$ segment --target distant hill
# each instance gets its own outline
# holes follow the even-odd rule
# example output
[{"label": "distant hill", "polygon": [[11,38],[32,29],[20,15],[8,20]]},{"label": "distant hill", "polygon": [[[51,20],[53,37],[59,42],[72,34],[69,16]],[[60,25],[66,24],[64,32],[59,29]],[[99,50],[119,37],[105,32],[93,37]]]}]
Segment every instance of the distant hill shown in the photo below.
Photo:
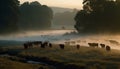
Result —
[{"label": "distant hill", "polygon": [[52,11],[53,9],[54,15],[56,13],[60,13],[68,11],[71,12],[74,10],[69,8],[56,7],[51,7]]}]

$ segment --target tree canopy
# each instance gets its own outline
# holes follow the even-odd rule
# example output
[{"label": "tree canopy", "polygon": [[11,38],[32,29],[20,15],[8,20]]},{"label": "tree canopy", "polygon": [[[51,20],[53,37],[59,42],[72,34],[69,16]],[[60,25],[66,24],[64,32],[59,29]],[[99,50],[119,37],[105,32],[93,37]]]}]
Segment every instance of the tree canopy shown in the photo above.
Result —
[{"label": "tree canopy", "polygon": [[19,29],[26,30],[34,30],[47,29],[51,27],[51,24],[53,16],[53,11],[52,11],[50,7],[49,9],[49,7],[45,5],[41,5],[39,2],[35,1],[36,2],[30,2],[32,3],[27,2],[23,3],[20,7],[21,16],[20,17],[19,25]]},{"label": "tree canopy", "polygon": [[0,3],[0,10],[1,8],[0,13],[0,35],[2,33],[6,33],[14,31],[17,31],[17,24],[19,13],[19,8],[18,10],[19,5],[19,1],[17,0],[1,0]]},{"label": "tree canopy", "polygon": [[105,32],[120,32],[120,1],[118,0],[83,0],[83,10],[81,10],[76,14],[75,19],[76,23],[75,27],[78,31],[79,32],[88,32],[93,33],[94,31],[94,33],[98,32],[96,33]]}]

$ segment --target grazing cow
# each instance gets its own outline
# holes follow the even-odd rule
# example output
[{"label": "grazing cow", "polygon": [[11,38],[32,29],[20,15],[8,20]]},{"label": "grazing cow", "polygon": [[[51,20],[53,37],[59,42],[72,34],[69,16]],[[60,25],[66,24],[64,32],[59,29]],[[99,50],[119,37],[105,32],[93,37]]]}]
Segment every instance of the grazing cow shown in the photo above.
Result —
[{"label": "grazing cow", "polygon": [[80,45],[77,45],[77,49],[81,48],[80,47]]},{"label": "grazing cow", "polygon": [[101,48],[105,48],[105,44],[100,44]]},{"label": "grazing cow", "polygon": [[60,48],[63,49],[64,49],[65,45],[63,44],[59,44]]},{"label": "grazing cow", "polygon": [[33,48],[33,42],[27,42],[29,48]]},{"label": "grazing cow", "polygon": [[43,43],[42,45],[41,43],[41,48],[45,48],[46,45]]},{"label": "grazing cow", "polygon": [[49,43],[49,47],[52,48],[52,43]]},{"label": "grazing cow", "polygon": [[33,46],[31,42],[26,42],[23,44],[24,48],[25,49],[32,48],[32,46]]},{"label": "grazing cow", "polygon": [[50,45],[49,44],[48,40],[47,42],[46,40],[43,44],[46,46]]},{"label": "grazing cow", "polygon": [[111,50],[110,46],[106,46],[106,51],[110,51]]},{"label": "grazing cow", "polygon": [[89,43],[87,44],[91,47],[98,47],[98,43]]},{"label": "grazing cow", "polygon": [[28,49],[28,44],[26,43],[22,44],[24,45],[24,49]]}]

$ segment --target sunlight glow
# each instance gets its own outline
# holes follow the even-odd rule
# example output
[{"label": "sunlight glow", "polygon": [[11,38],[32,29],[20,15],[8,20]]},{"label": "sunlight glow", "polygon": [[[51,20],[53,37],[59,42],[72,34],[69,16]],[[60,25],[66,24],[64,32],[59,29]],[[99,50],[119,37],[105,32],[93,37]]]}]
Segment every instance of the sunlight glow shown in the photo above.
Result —
[{"label": "sunlight glow", "polygon": [[48,0],[50,1],[46,0],[20,0],[20,2],[21,4],[27,1],[31,2],[34,1],[38,1],[42,4],[44,4],[50,6],[62,7],[67,8],[73,8],[71,9],[75,8],[80,9],[82,8],[82,1],[84,0]]}]

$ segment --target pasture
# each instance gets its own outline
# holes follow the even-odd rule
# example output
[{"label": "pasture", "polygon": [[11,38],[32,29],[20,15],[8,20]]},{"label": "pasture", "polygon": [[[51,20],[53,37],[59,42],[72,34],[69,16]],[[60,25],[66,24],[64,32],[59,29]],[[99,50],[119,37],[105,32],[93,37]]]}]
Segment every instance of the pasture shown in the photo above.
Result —
[{"label": "pasture", "polygon": [[[47,47],[43,48],[37,47],[26,49],[25,50],[23,46],[8,47],[4,47],[0,48],[3,49],[0,51],[3,51],[7,53],[10,54],[12,53],[12,60],[11,60],[8,56],[6,60],[8,60],[13,62],[13,61],[17,62],[18,60],[18,63],[25,64],[25,66],[33,65],[33,66],[34,67],[34,65],[37,65],[39,66],[34,68],[31,67],[28,69],[39,69],[41,65],[40,64],[30,64],[21,62],[19,59],[22,58],[21,60],[24,59],[26,59],[34,61],[42,62],[46,64],[47,67],[47,64],[49,69],[49,66],[55,66],[55,68],[50,68],[53,69],[120,69],[120,51],[118,50],[116,50],[112,49],[111,51],[107,51],[103,48],[98,48],[88,47],[80,46],[78,50],[77,47],[78,46],[65,46],[65,48],[64,49],[60,49],[59,45],[58,44],[54,44],[52,47],[51,49],[51,47]],[[14,68],[12,69],[16,69],[18,68]],[[44,68],[42,69],[46,69],[48,68]],[[9,50],[9,52],[6,52],[7,51]],[[17,59],[15,58],[16,56],[17,58]],[[2,56],[1,58],[3,59]],[[1,64],[3,64],[2,62]]]}]

